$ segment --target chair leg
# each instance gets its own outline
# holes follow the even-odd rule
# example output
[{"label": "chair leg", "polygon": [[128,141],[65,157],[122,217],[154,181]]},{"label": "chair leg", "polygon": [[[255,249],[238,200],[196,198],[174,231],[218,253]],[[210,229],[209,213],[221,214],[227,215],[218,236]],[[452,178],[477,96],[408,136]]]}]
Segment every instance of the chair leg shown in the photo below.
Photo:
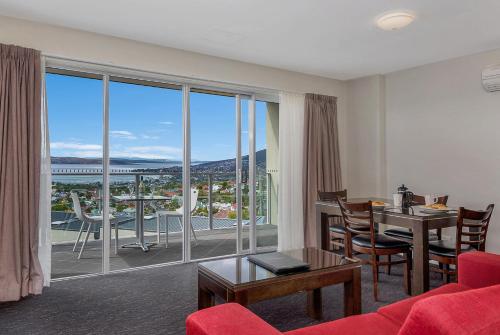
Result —
[{"label": "chair leg", "polygon": [[[438,266],[440,270],[444,270],[444,268],[443,264],[439,262],[438,265]],[[444,280],[444,273],[442,272],[440,272],[441,280]]]},{"label": "chair leg", "polygon": [[78,259],[80,259],[83,253],[84,249],[86,245],[92,229],[91,229],[93,225],[94,224],[90,223],[88,225],[88,229],[86,233],[85,238],[82,244],[78,257]]},{"label": "chair leg", "polygon": [[450,283],[450,268],[449,264],[446,264],[444,265],[446,273],[445,274],[445,282],[446,284]]},{"label": "chair leg", "polygon": [[190,223],[192,235],[193,235],[195,242],[196,245],[198,242],[195,232],[194,228],[192,224],[193,223]]},{"label": "chair leg", "polygon": [[388,264],[386,270],[386,274],[389,275],[391,274],[391,255],[388,255],[387,258]]},{"label": "chair leg", "polygon": [[378,301],[378,267],[377,256],[373,255],[372,258],[372,264],[373,284],[373,292],[374,300],[377,301]]},{"label": "chair leg", "polygon": [[85,223],[85,221],[82,221],[78,236],[76,241],[75,242],[73,249],[73,252],[75,252],[78,244],[80,240],[81,236],[82,235]]},{"label": "chair leg", "polygon": [[411,275],[412,259],[412,255],[410,250],[406,254],[406,260],[404,272],[404,284],[407,295],[411,295],[411,289],[412,291],[411,284]]},{"label": "chair leg", "polygon": [[439,227],[436,231],[438,239],[439,240],[443,239],[442,238],[442,229],[440,228]]}]

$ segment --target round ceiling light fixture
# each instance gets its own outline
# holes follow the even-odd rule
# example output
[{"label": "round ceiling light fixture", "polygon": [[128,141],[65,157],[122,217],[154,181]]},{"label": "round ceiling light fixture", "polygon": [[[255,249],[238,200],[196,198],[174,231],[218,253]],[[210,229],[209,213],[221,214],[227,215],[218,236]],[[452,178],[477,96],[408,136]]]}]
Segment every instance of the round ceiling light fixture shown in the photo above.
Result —
[{"label": "round ceiling light fixture", "polygon": [[379,17],[376,21],[378,27],[383,30],[389,31],[394,30],[398,30],[407,26],[413,22],[416,16],[410,12],[398,11],[396,12],[391,12],[383,15]]}]

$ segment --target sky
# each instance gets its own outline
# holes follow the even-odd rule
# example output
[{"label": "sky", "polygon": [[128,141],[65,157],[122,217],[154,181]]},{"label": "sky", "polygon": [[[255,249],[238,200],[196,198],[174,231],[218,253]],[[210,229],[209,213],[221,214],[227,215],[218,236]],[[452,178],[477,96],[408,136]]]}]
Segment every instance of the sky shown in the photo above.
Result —
[{"label": "sky", "polygon": [[[137,158],[182,160],[183,137],[182,132],[182,92],[178,90],[114,82],[110,82],[109,91],[109,114],[110,158]],[[46,77],[51,156],[93,158],[102,156],[102,95],[103,89],[101,80],[67,76],[48,73]],[[190,97],[191,125],[191,161],[208,161],[234,158],[236,150],[236,139],[235,98],[191,92]],[[265,149],[265,125],[266,103],[258,101],[256,105],[256,150]],[[248,154],[248,101],[242,99],[242,154]]]}]

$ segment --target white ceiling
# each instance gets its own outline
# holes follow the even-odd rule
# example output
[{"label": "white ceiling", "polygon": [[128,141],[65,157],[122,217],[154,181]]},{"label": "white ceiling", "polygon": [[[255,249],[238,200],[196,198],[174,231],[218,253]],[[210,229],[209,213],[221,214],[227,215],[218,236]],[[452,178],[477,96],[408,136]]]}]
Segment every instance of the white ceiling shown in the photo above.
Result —
[{"label": "white ceiling", "polygon": [[[340,79],[346,79],[380,73],[384,73],[500,47],[500,0],[271,0],[82,0],[78,1],[58,0],[0,0],[0,14],[89,31],[253,63]],[[418,16],[415,22],[403,30],[392,32],[381,31],[375,27],[374,20],[379,14],[398,9],[410,10]]]}]

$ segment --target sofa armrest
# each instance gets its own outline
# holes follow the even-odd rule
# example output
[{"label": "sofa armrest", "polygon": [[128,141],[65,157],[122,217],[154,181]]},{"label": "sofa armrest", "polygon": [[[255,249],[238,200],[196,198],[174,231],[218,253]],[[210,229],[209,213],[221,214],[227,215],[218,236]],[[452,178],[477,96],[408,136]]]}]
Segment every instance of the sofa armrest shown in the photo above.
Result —
[{"label": "sofa armrest", "polygon": [[189,315],[186,321],[186,335],[276,335],[281,335],[283,334],[247,309],[236,303],[227,303],[198,311]]},{"label": "sofa armrest", "polygon": [[482,252],[471,252],[460,254],[458,258],[458,283],[473,288],[478,288],[500,284],[500,255]]}]

